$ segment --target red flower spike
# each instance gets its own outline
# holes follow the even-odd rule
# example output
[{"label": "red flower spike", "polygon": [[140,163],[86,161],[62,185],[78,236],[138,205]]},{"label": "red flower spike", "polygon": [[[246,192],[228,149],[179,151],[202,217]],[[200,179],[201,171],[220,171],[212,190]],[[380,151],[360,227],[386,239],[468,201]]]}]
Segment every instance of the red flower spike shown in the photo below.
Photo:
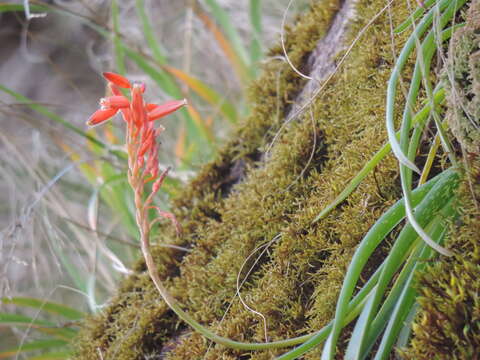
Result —
[{"label": "red flower spike", "polygon": [[148,119],[148,121],[153,121],[160,118],[165,116],[177,110],[187,104],[186,98],[182,100],[175,100],[169,101],[161,105],[156,106],[153,110],[149,111],[147,115]]},{"label": "red flower spike", "polygon": [[127,108],[131,105],[129,101],[126,97],[122,96],[114,95],[116,96],[105,97],[107,98],[102,98],[100,101],[100,105],[101,107],[106,109],[111,108],[119,109],[123,108]]},{"label": "red flower spike", "polygon": [[108,81],[116,85],[121,88],[131,88],[131,85],[129,80],[121,75],[115,73],[109,72],[104,72],[103,75]]},{"label": "red flower spike", "polygon": [[110,119],[112,117],[117,113],[118,109],[99,109],[90,116],[86,123],[89,126],[95,126],[101,124],[106,121]]}]

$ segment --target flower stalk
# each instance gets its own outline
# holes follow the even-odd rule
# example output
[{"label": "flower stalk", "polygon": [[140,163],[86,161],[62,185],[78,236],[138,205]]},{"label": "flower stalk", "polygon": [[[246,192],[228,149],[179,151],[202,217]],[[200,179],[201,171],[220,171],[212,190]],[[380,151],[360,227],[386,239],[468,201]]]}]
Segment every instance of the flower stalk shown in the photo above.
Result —
[{"label": "flower stalk", "polygon": [[[143,96],[146,88],[143,83],[132,83],[121,75],[107,72],[102,75],[109,81],[108,85],[112,95],[100,100],[100,109],[95,112],[86,123],[91,127],[105,123],[120,111],[127,125],[126,138],[126,149],[128,156],[128,182],[134,192],[135,216],[140,235],[141,250],[145,260],[150,277],[169,307],[173,308],[176,304],[162,283],[158,275],[158,270],[150,251],[150,234],[153,227],[160,218],[168,218],[174,225],[178,235],[181,231],[180,226],[174,215],[161,210],[153,204],[154,197],[160,189],[164,180],[168,174],[170,167],[160,173],[158,161],[158,147],[157,138],[164,130],[163,126],[154,127],[154,121],[171,113],[186,105],[186,100],[173,100],[161,105],[145,103]],[[155,210],[160,217],[150,222],[149,215],[150,210]],[[121,88],[130,89],[131,101],[121,93]],[[146,195],[146,190],[151,182],[150,192]]]},{"label": "flower stalk", "polygon": [[[161,217],[171,221],[175,227],[178,235],[181,233],[181,227],[173,214],[163,211],[152,203],[170,169],[168,168],[160,174],[158,160],[158,148],[157,137],[165,130],[163,126],[154,127],[155,121],[179,109],[187,104],[185,100],[173,100],[160,105],[144,102],[143,95],[146,88],[143,83],[132,83],[124,77],[115,73],[105,72],[104,76],[109,82],[108,86],[112,95],[100,100],[100,109],[94,112],[87,122],[88,126],[96,126],[104,123],[120,112],[127,125],[126,138],[126,149],[128,156],[128,181],[134,193],[135,215],[137,224],[140,234],[141,249],[149,275],[159,293],[170,309],[193,328],[207,338],[217,343],[231,348],[245,350],[261,350],[292,346],[303,342],[311,338],[313,334],[306,335],[284,340],[262,343],[245,343],[222,337],[212,332],[198,322],[182,309],[163,284],[158,274],[158,270],[150,250],[150,234],[153,227]],[[148,214],[153,209],[159,217],[150,222]],[[121,88],[130,90],[131,101],[121,93]],[[145,194],[148,183],[152,183],[149,194]]]}]

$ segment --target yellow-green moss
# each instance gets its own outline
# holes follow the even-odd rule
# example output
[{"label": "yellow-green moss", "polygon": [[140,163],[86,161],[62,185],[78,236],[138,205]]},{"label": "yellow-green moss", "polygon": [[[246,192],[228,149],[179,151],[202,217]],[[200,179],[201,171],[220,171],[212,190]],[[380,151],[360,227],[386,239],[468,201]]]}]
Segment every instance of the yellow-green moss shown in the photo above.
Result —
[{"label": "yellow-green moss", "polygon": [[[251,89],[252,114],[234,134],[215,161],[205,166],[197,177],[174,203],[173,207],[185,230],[183,239],[175,239],[168,229],[163,240],[189,247],[193,250],[186,255],[178,251],[155,248],[154,256],[172,294],[195,318],[224,336],[247,341],[264,341],[262,320],[245,309],[234,295],[237,274],[244,260],[257,247],[280,235],[255,268],[241,291],[248,304],[266,316],[269,338],[275,340],[299,335],[319,329],[331,319],[346,267],[358,242],[375,221],[398,197],[397,165],[392,157],[387,158],[344,203],[323,221],[312,225],[312,221],[385,142],[384,109],[386,86],[393,62],[388,15],[384,14],[367,30],[338,73],[315,101],[312,110],[290,124],[278,138],[267,157],[262,158],[267,147],[284,120],[285,115],[305,81],[298,77],[285,62],[274,59],[269,61],[261,78]],[[160,300],[140,262],[136,268],[138,274],[126,280],[118,294],[101,314],[86,322],[78,341],[77,359],[95,359],[101,352],[104,359],[142,359],[161,355],[168,359],[235,359],[239,358],[268,359],[278,352],[238,352],[210,343],[180,323]],[[326,29],[340,1],[330,0],[316,3],[287,34],[287,48],[292,62],[300,68]],[[349,43],[384,5],[383,1],[359,0],[357,15],[349,34]],[[396,2],[392,7],[393,22],[398,23],[407,16],[406,2]],[[270,56],[281,54],[280,48],[274,48]],[[315,352],[308,355],[311,359],[319,355]],[[313,150],[312,162],[308,161]]]},{"label": "yellow-green moss", "polygon": [[447,69],[448,77],[446,75],[449,92],[449,104],[450,108],[448,116],[450,124],[455,135],[465,150],[472,152],[478,152],[480,145],[480,33],[480,1],[472,1],[471,5],[468,11],[466,22],[466,26],[456,32],[453,37],[450,48],[450,54]]}]

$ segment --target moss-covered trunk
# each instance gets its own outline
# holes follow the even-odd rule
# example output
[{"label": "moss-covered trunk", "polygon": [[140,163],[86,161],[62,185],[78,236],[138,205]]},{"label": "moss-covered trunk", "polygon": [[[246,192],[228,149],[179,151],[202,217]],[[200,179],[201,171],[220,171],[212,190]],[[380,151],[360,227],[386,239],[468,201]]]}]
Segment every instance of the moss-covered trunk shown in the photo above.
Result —
[{"label": "moss-covered trunk", "polygon": [[[332,319],[345,270],[358,242],[380,215],[400,197],[397,163],[392,155],[386,158],[338,208],[321,222],[311,222],[387,140],[384,120],[386,87],[395,59],[395,50],[402,46],[407,34],[396,36],[392,44],[391,24],[398,24],[408,16],[407,1],[396,1],[361,33],[370,20],[386,5],[383,1],[359,0],[323,0],[315,3],[286,34],[286,48],[290,61],[298,70],[314,79],[301,78],[285,60],[280,46],[271,50],[261,78],[252,86],[250,101],[252,113],[234,133],[215,160],[204,167],[196,178],[174,202],[173,208],[184,229],[183,237],[178,238],[166,227],[163,237],[155,240],[188,248],[188,252],[160,247],[155,247],[154,256],[173,296],[199,321],[218,333],[237,340],[262,342],[296,336],[318,330]],[[109,306],[98,315],[86,322],[78,342],[77,359],[205,359],[236,358],[269,359],[279,352],[239,352],[210,343],[179,321],[161,300],[141,261],[136,265],[136,274],[125,281]],[[363,274],[365,279],[382,258],[390,245],[383,244]],[[243,301],[257,312],[249,311],[237,296],[237,279],[242,285],[240,290]],[[353,40],[358,40],[342,63],[341,58]],[[319,349],[309,354],[308,358],[318,358]],[[397,103],[399,114],[403,101],[399,96]],[[263,245],[262,249],[249,258],[253,251]],[[403,74],[407,82],[410,70]]]}]

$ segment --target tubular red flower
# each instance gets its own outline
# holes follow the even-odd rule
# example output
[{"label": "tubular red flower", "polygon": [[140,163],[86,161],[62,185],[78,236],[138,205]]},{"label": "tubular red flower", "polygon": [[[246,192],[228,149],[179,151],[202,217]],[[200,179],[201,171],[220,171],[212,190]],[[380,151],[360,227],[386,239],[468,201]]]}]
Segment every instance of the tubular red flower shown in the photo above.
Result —
[{"label": "tubular red flower", "polygon": [[106,97],[101,99],[100,102],[101,107],[105,109],[110,109],[108,108],[116,109],[127,108],[131,105],[129,101],[126,97],[122,96],[115,95],[115,96]]},{"label": "tubular red flower", "polygon": [[142,88],[141,84],[135,83],[132,88],[131,93],[132,94],[131,109],[134,121],[137,127],[141,128],[146,121],[146,113],[144,105],[143,97]]},{"label": "tubular red flower", "polygon": [[110,119],[112,117],[117,113],[118,109],[115,109],[112,108],[108,109],[100,109],[93,113],[87,121],[86,124],[90,126],[95,126],[101,124],[106,121]]},{"label": "tubular red flower", "polygon": [[153,145],[154,144],[154,140],[153,136],[151,136],[144,141],[143,141],[141,146],[138,152],[138,156],[140,157],[144,155]]},{"label": "tubular red flower", "polygon": [[149,111],[147,115],[148,121],[153,121],[160,118],[165,116],[177,110],[187,104],[187,102],[184,98],[183,100],[175,100],[169,101],[161,105],[158,105],[150,111]]},{"label": "tubular red flower", "polygon": [[[122,92],[121,91],[118,86],[112,83],[108,83],[108,86],[113,96],[123,96]],[[132,120],[130,109],[128,107],[126,108],[122,108],[120,109],[122,113],[124,121],[128,123],[130,123]]]},{"label": "tubular red flower", "polygon": [[115,73],[109,72],[104,72],[103,75],[108,81],[116,85],[121,88],[131,88],[131,84],[130,81],[121,75]]}]

